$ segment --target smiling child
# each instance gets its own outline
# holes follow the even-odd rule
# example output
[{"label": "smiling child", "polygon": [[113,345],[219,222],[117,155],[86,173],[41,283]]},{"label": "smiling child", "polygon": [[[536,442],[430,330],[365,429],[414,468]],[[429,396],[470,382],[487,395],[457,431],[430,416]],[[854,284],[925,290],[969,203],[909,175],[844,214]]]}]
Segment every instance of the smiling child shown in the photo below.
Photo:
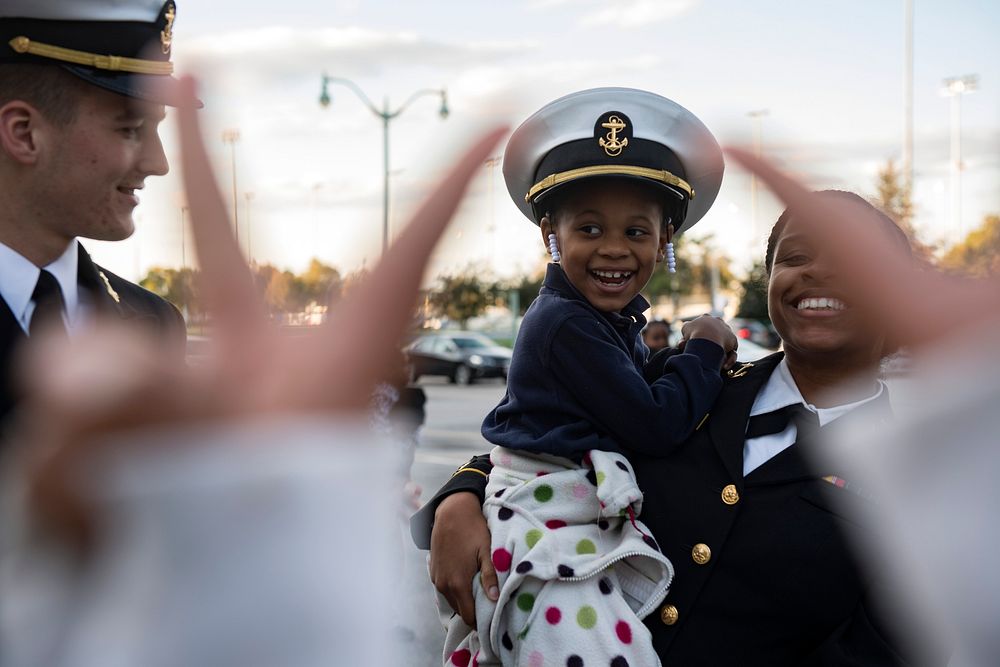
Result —
[{"label": "smiling child", "polygon": [[682,351],[667,362],[663,376],[649,384],[641,375],[648,351],[639,338],[649,305],[639,293],[668,254],[671,237],[704,216],[719,190],[723,168],[721,151],[708,129],[686,109],[665,98],[644,91],[610,88],[579,92],[549,104],[526,121],[512,135],[505,156],[504,171],[511,197],[539,228],[544,246],[552,256],[540,294],[525,314],[514,349],[506,395],[484,421],[482,433],[494,446],[485,510],[493,536],[492,558],[500,579],[499,591],[477,591],[477,631],[452,618],[444,654],[445,664],[572,664],[658,665],[642,619],[663,599],[673,575],[673,568],[639,520],[642,498],[626,455],[631,452],[668,457],[702,422],[721,388],[722,364],[735,359],[736,337],[720,319],[704,316],[686,324]]}]

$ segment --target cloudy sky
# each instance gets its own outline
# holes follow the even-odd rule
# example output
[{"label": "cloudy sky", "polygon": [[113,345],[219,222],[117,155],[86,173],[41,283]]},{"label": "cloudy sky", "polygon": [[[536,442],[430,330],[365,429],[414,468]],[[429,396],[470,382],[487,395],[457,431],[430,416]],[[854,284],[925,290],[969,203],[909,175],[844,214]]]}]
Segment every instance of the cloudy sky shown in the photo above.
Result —
[{"label": "cloudy sky", "polygon": [[[516,124],[550,100],[579,89],[611,85],[646,88],[676,100],[701,117],[723,144],[750,144],[752,127],[749,111],[767,109],[761,123],[763,150],[817,188],[837,187],[872,195],[876,170],[888,160],[900,158],[903,118],[903,0],[814,0],[792,3],[775,0],[507,0],[503,2],[350,0],[178,0],[174,54],[179,70],[197,71],[203,79],[206,137],[226,192],[232,194],[231,148],[221,141],[224,129],[237,128],[241,137],[235,148],[241,243],[257,259],[300,271],[313,255],[346,271],[377,260],[382,234],[381,122],[346,88],[332,87],[333,103],[325,109],[318,104],[322,72],[351,79],[380,107],[386,98],[394,109],[418,89],[446,87],[451,115],[441,121],[436,97],[419,98],[391,126],[391,224],[395,232],[447,159],[478,126],[500,119]],[[928,241],[956,236],[949,214],[949,100],[940,94],[944,77],[978,73],[981,89],[962,98],[963,176],[962,217],[966,231],[988,213],[1000,210],[1000,11],[995,0],[915,1],[914,133],[917,222]],[[436,258],[433,273],[474,267],[503,277],[537,268],[543,256],[538,234],[509,200],[499,169],[484,165]],[[120,244],[88,243],[100,261],[127,276],[140,277],[149,266],[192,264],[190,244],[182,254],[180,185],[174,173],[146,184],[135,238]],[[760,201],[758,230],[753,230],[748,176],[732,167],[713,210],[690,234],[712,234],[716,246],[744,266],[763,253],[762,233],[780,209],[769,197]],[[178,164],[169,118],[163,132],[171,161]]]}]

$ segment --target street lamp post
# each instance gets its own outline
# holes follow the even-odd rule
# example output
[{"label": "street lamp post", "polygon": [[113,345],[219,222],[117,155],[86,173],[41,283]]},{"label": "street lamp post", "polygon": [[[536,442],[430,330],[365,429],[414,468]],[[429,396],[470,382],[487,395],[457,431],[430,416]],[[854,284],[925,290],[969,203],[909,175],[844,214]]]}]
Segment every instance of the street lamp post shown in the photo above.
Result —
[{"label": "street lamp post", "polygon": [[[761,109],[748,112],[747,116],[751,119],[753,132],[752,136],[753,150],[756,158],[760,158],[762,151],[762,118],[768,114],[768,109]],[[756,174],[751,174],[751,182],[750,186],[751,194],[751,207],[752,229],[754,243],[762,235],[758,227],[758,184]]]},{"label": "street lamp post", "polygon": [[944,82],[943,95],[951,98],[951,217],[951,225],[960,240],[962,235],[961,204],[961,176],[963,169],[961,154],[961,99],[962,95],[973,92],[978,89],[978,75],[966,75],[946,78]]},{"label": "street lamp post", "polygon": [[232,187],[233,211],[235,234],[237,244],[239,244],[238,204],[237,187],[236,160],[236,145],[240,138],[240,134],[238,130],[234,129],[228,129],[223,132],[222,137],[223,142],[229,145],[231,149]]},{"label": "street lamp post", "polygon": [[181,243],[182,265],[182,269],[187,269],[186,256],[186,218],[188,211],[188,206],[183,204],[180,206],[181,220]]},{"label": "street lamp post", "polygon": [[246,204],[245,214],[247,230],[247,243],[248,247],[247,251],[250,264],[254,265],[254,258],[252,244],[252,229],[251,204],[256,194],[250,190],[244,193]]},{"label": "street lamp post", "polygon": [[494,177],[495,169],[502,164],[502,156],[499,155],[488,158],[484,161],[485,166],[489,169],[489,195],[490,217],[490,225],[488,231],[492,233],[495,232],[494,187]]},{"label": "street lamp post", "polygon": [[328,89],[330,84],[338,84],[349,88],[368,108],[373,114],[382,120],[383,128],[383,227],[382,252],[384,253],[388,245],[389,207],[389,123],[401,114],[414,101],[418,98],[427,95],[435,95],[440,97],[441,103],[439,114],[443,120],[448,117],[449,111],[447,104],[447,95],[445,89],[422,89],[415,92],[398,108],[391,110],[388,98],[384,98],[382,110],[378,109],[371,100],[358,85],[346,78],[329,76],[324,73],[322,77],[322,87],[319,101],[322,107],[328,107],[332,100]]},{"label": "street lamp post", "polygon": [[904,90],[902,167],[905,187],[908,196],[912,198],[913,188],[913,65],[914,17],[913,0],[904,0],[904,65],[903,86]]},{"label": "street lamp post", "polygon": [[489,199],[490,221],[488,229],[490,236],[490,242],[491,252],[490,256],[491,268],[495,268],[496,258],[496,227],[494,197],[494,190],[495,170],[502,164],[502,156],[497,155],[486,159],[484,163],[489,170]]}]

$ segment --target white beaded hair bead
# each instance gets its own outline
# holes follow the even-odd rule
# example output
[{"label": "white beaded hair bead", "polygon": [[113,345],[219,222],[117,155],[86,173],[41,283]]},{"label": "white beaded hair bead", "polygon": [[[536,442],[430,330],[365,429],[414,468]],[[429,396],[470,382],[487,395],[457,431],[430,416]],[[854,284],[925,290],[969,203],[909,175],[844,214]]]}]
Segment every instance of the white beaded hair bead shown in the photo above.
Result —
[{"label": "white beaded hair bead", "polygon": [[669,241],[666,246],[666,250],[667,268],[670,273],[676,273],[676,260],[673,243]]},{"label": "white beaded hair bead", "polygon": [[556,235],[554,234],[548,234],[549,250],[552,257],[552,261],[556,263],[560,262],[561,258],[558,247]]}]

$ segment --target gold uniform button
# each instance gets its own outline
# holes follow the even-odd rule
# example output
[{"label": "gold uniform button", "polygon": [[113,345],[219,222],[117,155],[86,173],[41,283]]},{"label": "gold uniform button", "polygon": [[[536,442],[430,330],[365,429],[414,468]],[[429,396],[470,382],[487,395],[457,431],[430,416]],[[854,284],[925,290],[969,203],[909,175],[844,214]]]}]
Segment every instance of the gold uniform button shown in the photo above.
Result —
[{"label": "gold uniform button", "polygon": [[708,563],[711,557],[711,549],[706,544],[700,543],[693,546],[691,554],[692,558],[695,563],[701,565]]},{"label": "gold uniform button", "polygon": [[724,503],[728,505],[734,505],[739,501],[740,497],[735,485],[729,483],[722,491],[721,496]]},{"label": "gold uniform button", "polygon": [[677,622],[679,616],[679,612],[675,606],[668,604],[661,609],[660,616],[661,621],[666,625],[671,626]]}]

